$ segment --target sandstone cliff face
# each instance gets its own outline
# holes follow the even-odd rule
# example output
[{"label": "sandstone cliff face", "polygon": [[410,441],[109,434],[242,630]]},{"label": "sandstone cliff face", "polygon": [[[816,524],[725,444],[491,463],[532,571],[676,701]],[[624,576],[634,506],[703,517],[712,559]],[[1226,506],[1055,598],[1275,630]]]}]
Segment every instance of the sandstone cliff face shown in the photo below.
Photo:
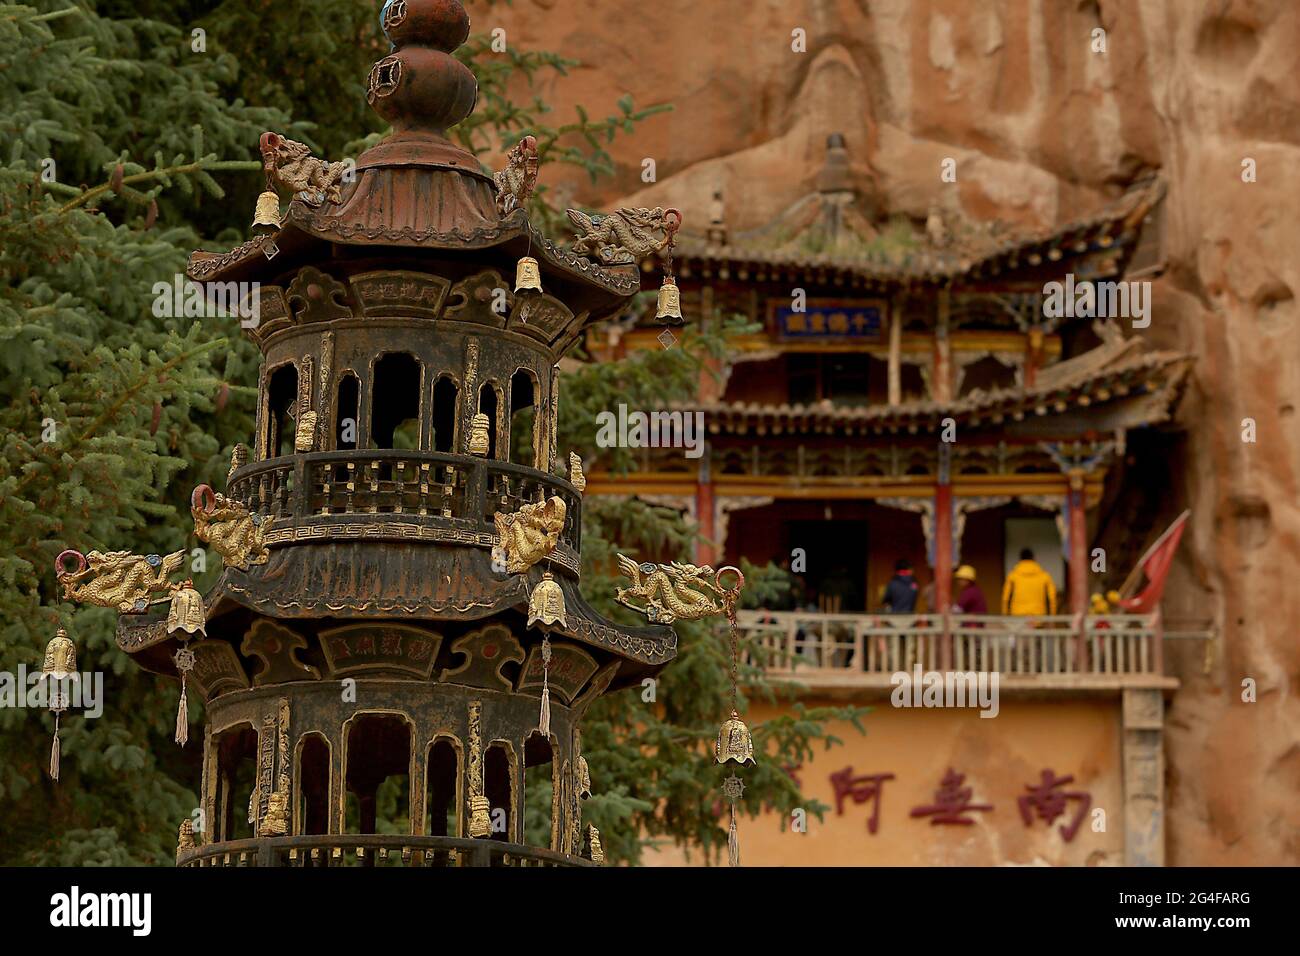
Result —
[{"label": "sandstone cliff face", "polygon": [[[1145,169],[1160,169],[1166,179],[1166,272],[1156,284],[1150,343],[1197,355],[1193,384],[1178,416],[1187,438],[1169,495],[1171,516],[1183,503],[1194,512],[1164,605],[1168,616],[1214,618],[1222,634],[1210,672],[1203,676],[1199,647],[1169,652],[1169,669],[1184,682],[1167,715],[1169,862],[1176,865],[1300,863],[1300,507],[1296,488],[1300,466],[1300,309],[1300,6],[1288,0],[1002,0],[974,5],[966,0],[691,0],[517,0],[512,8],[475,9],[476,28],[505,25],[511,43],[565,52],[585,65],[544,93],[564,118],[578,101],[600,116],[627,92],[641,105],[671,101],[676,111],[653,119],[614,146],[619,175],[596,186],[572,178],[565,186],[578,202],[678,205],[699,223],[721,187],[732,228],[762,225],[812,188],[829,132],[846,135],[858,186],[885,213],[923,218],[931,202],[970,217],[1039,227],[1087,213]],[[646,186],[639,177],[644,157],[655,158],[659,182]],[[957,160],[957,183],[940,182],[940,162]],[[1244,678],[1258,683],[1258,703],[1241,702]],[[806,53],[792,52],[794,30],[806,31]],[[1245,418],[1256,424],[1257,442],[1242,441]],[[1097,28],[1105,30],[1106,53],[1092,52]],[[1242,182],[1246,159],[1253,160],[1257,182]]]}]

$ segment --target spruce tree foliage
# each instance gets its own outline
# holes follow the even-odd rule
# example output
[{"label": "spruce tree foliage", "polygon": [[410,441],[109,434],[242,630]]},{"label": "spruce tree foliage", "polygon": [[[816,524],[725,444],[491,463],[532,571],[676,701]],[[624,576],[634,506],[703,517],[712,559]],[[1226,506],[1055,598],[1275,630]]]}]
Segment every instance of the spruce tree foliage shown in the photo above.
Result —
[{"label": "spruce tree foliage", "polygon": [[[201,481],[221,486],[234,442],[251,440],[258,355],[231,320],[157,314],[155,285],[174,282],[194,247],[224,250],[245,239],[254,196],[262,187],[256,144],[262,130],[274,129],[310,144],[331,160],[355,154],[382,131],[364,102],[365,74],[386,46],[378,28],[378,4],[363,0],[315,0],[310,4],[137,0],[32,0],[0,6],[0,511],[0,671],[40,667],[44,646],[61,622],[78,645],[78,670],[103,672],[106,698],[100,719],[64,714],[62,778],[54,785],[46,772],[52,719],[36,709],[0,708],[0,864],[170,864],[178,825],[196,806],[202,746],[176,747],[172,737],[178,686],[143,672],[115,647],[115,611],[64,603],[53,578],[52,559],[65,548],[164,553],[198,547],[188,510],[188,492]],[[711,623],[679,625],[680,656],[661,677],[653,705],[633,689],[596,704],[583,735],[597,794],[585,807],[586,819],[600,827],[610,861],[639,859],[643,839],[667,839],[712,853],[725,843],[710,742],[727,704],[728,645]],[[522,50],[494,51],[481,15],[493,0],[471,3],[477,31],[461,54],[480,79],[479,110],[452,135],[487,160],[530,132],[542,145],[543,161],[577,164],[595,176],[609,169],[608,143],[650,113],[625,100],[616,116],[554,119],[541,99],[517,91],[542,72],[564,73],[575,61],[557,54]],[[618,363],[585,363],[563,380],[561,451],[591,452],[595,411],[616,407],[661,408],[693,388],[703,355],[725,347],[725,335],[714,331]],[[583,590],[607,615],[633,620],[613,604],[613,551],[689,558],[694,532],[677,513],[637,501],[587,500]],[[746,807],[817,808],[782,770],[830,742],[822,720],[858,713],[795,709],[792,716],[753,727],[764,759],[747,777]],[[536,223],[552,230],[560,218],[542,188],[530,209]],[[749,601],[761,599],[772,578],[747,567]],[[770,697],[779,691],[747,672],[746,697]],[[205,570],[190,569],[201,591],[220,573],[215,554]],[[550,794],[541,786],[529,793],[529,805],[549,814]],[[191,723],[198,727],[202,709],[192,697]]]},{"label": "spruce tree foliage", "polygon": [[171,741],[178,688],[139,671],[114,646],[114,611],[63,604],[54,586],[53,558],[65,548],[167,552],[192,546],[186,491],[222,466],[231,445],[251,430],[252,390],[239,383],[256,381],[256,350],[227,337],[229,323],[154,315],[154,284],[173,281],[201,236],[194,226],[223,194],[218,179],[258,169],[248,147],[277,113],[227,102],[219,90],[231,64],[189,55],[178,26],[160,21],[103,18],[92,3],[41,2],[0,8],[0,158],[0,626],[0,666],[39,668],[45,645],[61,622],[77,642],[79,670],[104,673],[104,713],[98,720],[65,715],[63,777],[56,786],[45,773],[52,720],[39,710],[0,707],[0,863],[164,863],[171,859],[176,826],[195,807],[199,748],[178,749]]}]

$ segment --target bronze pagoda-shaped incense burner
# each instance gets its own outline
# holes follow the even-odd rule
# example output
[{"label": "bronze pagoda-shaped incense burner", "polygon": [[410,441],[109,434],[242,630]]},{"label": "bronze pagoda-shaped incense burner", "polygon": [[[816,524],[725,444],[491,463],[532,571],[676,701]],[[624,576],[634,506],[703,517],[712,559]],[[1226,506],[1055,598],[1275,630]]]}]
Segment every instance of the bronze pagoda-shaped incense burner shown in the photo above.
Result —
[{"label": "bronze pagoda-shaped incense burner", "polygon": [[[197,534],[225,563],[196,620],[194,590],[143,574],[143,586],[118,588],[119,645],[150,671],[178,678],[205,702],[202,811],[181,826],[181,865],[331,865],[401,861],[420,865],[575,864],[601,859],[599,835],[582,822],[581,801],[591,787],[578,725],[596,697],[655,673],[676,655],[676,638],[668,627],[621,628],[592,611],[579,590],[582,463],[556,449],[559,361],[589,324],[618,312],[640,288],[636,264],[610,266],[563,250],[530,226],[523,201],[536,178],[536,145],[524,140],[495,179],[444,133],[473,110],[477,91],[472,73],[451,54],[468,37],[469,19],[458,0],[388,0],[381,20],[394,49],[370,73],[368,100],[394,131],[349,167],[312,158],[302,146],[271,132],[261,140],[268,187],[257,207],[257,237],[225,254],[194,253],[188,277],[205,286],[256,282],[245,330],[263,352],[256,436],[237,452],[223,490],[200,485],[192,499]],[[526,845],[525,778],[551,784],[550,839]],[[60,560],[65,593],[86,569],[85,557],[74,570]],[[400,819],[401,834],[376,834],[379,818]],[[282,217],[274,190],[293,197]]]}]

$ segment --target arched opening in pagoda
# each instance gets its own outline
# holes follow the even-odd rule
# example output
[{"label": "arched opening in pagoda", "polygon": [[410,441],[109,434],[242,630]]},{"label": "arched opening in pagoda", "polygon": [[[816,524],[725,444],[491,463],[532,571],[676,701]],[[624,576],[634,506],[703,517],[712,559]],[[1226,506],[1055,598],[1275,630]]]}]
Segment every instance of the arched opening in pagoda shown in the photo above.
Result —
[{"label": "arched opening in pagoda", "polygon": [[268,459],[294,454],[294,441],[296,429],[298,390],[298,370],[291,362],[279,367],[271,373],[268,385],[268,400],[266,430],[266,451]]},{"label": "arched opening in pagoda", "polygon": [[213,736],[213,745],[216,753],[215,809],[216,817],[213,843],[254,837],[253,825],[249,820],[250,800],[256,783],[257,765],[258,734],[250,722],[227,729]]},{"label": "arched opening in pagoda", "polygon": [[484,795],[489,801],[492,824],[491,839],[503,842],[512,842],[514,818],[514,783],[516,762],[513,748],[506,741],[494,741],[487,748],[484,759]]},{"label": "arched opening in pagoda", "polygon": [[295,806],[294,835],[324,834],[328,832],[330,766],[330,746],[324,735],[317,733],[307,733],[298,742],[294,780],[297,792]]},{"label": "arched opening in pagoda", "polygon": [[345,832],[372,834],[379,832],[410,833],[410,771],[412,755],[413,727],[405,716],[389,713],[364,713],[351,718],[345,726],[346,752],[345,784],[346,788]]},{"label": "arched opening in pagoda", "polygon": [[437,737],[429,748],[426,776],[426,799],[425,814],[427,835],[461,837],[461,751],[459,743],[452,737]]},{"label": "arched opening in pagoda", "polygon": [[498,408],[499,409],[498,390],[494,383],[486,382],[479,389],[479,411],[487,416],[488,422],[488,445],[487,458],[497,458],[497,452]]},{"label": "arched opening in pagoda", "polygon": [[374,365],[371,392],[371,420],[370,443],[371,448],[414,449],[420,448],[421,364],[415,357],[406,353],[390,353],[381,357]]},{"label": "arched opening in pagoda", "polygon": [[558,806],[559,780],[554,754],[554,739],[543,736],[535,729],[524,744],[524,760],[525,842],[531,846],[556,848],[556,837],[555,826]]},{"label": "arched opening in pagoda", "polygon": [[451,453],[455,452],[456,426],[459,417],[458,412],[459,389],[455,381],[449,376],[443,375],[438,378],[433,390],[433,447],[436,452]]},{"label": "arched opening in pagoda", "polygon": [[538,418],[536,406],[537,387],[534,375],[530,370],[521,368],[515,372],[510,381],[510,423],[511,461],[532,467],[537,467],[536,428]]},{"label": "arched opening in pagoda", "polygon": [[360,382],[357,376],[350,371],[344,373],[338,382],[337,399],[335,406],[335,426],[334,430],[335,448],[339,450],[354,450],[357,446],[357,433],[360,417]]}]

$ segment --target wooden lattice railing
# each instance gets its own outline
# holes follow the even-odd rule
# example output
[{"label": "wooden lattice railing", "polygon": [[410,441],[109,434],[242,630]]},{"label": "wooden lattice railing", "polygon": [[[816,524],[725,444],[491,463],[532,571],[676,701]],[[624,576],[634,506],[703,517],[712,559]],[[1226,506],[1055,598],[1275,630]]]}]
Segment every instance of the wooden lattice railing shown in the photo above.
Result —
[{"label": "wooden lattice railing", "polygon": [[738,624],[749,646],[749,662],[775,674],[826,672],[884,674],[914,670],[996,671],[1009,675],[1118,674],[1162,674],[1162,630],[1158,615],[1035,616],[838,614],[757,610],[740,612]]}]

